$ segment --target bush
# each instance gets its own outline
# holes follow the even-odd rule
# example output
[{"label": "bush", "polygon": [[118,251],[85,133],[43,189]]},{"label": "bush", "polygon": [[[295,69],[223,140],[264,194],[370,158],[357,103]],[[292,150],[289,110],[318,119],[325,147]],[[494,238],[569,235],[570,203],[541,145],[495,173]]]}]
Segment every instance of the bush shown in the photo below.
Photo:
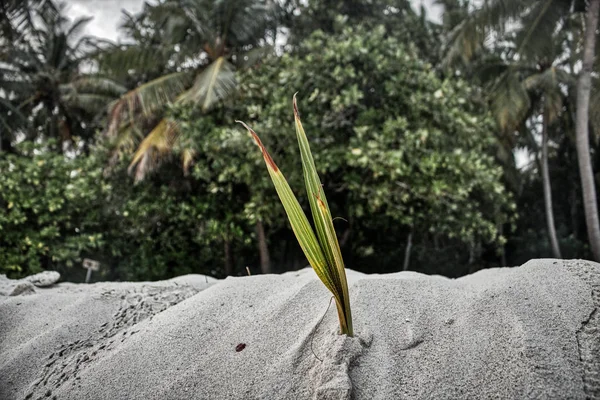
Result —
[{"label": "bush", "polygon": [[36,273],[46,269],[58,269],[62,266],[70,267],[81,261],[83,256],[103,246],[105,242],[99,222],[104,198],[109,190],[108,186],[102,182],[102,166],[94,157],[74,158],[48,151],[46,146],[25,142],[19,148],[20,154],[4,154],[0,161],[0,272],[14,278]]}]

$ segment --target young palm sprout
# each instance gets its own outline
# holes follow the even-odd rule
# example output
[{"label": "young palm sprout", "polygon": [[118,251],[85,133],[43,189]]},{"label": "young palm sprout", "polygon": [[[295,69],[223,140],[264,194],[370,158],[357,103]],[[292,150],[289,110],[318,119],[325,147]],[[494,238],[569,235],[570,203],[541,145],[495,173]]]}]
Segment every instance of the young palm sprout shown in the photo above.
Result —
[{"label": "young palm sprout", "polygon": [[296,131],[302,161],[304,178],[315,228],[316,235],[306,216],[284,176],[275,163],[256,133],[244,123],[238,120],[249,132],[260,149],[277,192],[286,212],[295,235],[306,257],[320,279],[332,293],[336,301],[341,333],[353,337],[352,321],[348,288],[344,265],[332,218],[322,185],[318,176],[307,138],[301,123],[296,102],[296,98],[294,94],[293,103]]}]

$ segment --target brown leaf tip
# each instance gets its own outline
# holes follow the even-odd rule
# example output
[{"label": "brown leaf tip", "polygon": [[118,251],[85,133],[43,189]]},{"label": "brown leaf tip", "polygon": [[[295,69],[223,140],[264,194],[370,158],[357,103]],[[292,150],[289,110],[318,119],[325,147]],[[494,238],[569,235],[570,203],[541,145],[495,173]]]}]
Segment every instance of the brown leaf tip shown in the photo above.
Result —
[{"label": "brown leaf tip", "polygon": [[293,96],[293,108],[295,117],[296,117],[299,121],[300,117],[297,105],[297,93],[299,92],[296,92]]},{"label": "brown leaf tip", "polygon": [[235,122],[239,123],[245,127],[252,136],[255,142],[261,150],[266,163],[276,172],[278,171],[278,168],[274,161],[268,152],[258,136],[255,131],[242,121],[236,120]]}]

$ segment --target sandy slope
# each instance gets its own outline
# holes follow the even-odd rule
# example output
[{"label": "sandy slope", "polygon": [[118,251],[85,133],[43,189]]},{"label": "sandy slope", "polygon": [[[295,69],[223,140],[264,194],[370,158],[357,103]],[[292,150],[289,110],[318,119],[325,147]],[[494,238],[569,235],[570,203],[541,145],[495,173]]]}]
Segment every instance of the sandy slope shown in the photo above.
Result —
[{"label": "sandy slope", "polygon": [[79,399],[345,399],[600,398],[600,264],[579,261],[534,260],[519,268],[485,270],[457,280],[411,273],[368,275],[348,271],[356,337],[337,336],[337,316],[333,305],[326,311],[330,296],[311,269],[279,275],[253,276],[206,283],[204,277],[190,276],[156,283],[106,283],[91,285],[60,284],[33,294],[0,298],[0,399],[48,398]]}]

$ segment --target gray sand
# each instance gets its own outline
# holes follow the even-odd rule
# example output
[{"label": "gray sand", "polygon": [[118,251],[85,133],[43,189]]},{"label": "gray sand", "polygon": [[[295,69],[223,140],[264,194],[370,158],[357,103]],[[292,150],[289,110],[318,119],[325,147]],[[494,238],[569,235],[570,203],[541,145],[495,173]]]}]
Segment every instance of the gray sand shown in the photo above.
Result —
[{"label": "gray sand", "polygon": [[65,399],[489,399],[566,399],[600,398],[600,264],[582,261],[534,260],[519,268],[486,270],[455,280],[411,272],[382,275],[367,275],[348,271],[356,338],[337,335],[337,316],[334,304],[326,311],[331,296],[310,269],[283,274],[234,278],[206,283],[203,276],[187,276],[168,281],[149,283],[103,283],[91,285],[62,284],[13,297],[0,296],[0,399],[48,398]]}]

